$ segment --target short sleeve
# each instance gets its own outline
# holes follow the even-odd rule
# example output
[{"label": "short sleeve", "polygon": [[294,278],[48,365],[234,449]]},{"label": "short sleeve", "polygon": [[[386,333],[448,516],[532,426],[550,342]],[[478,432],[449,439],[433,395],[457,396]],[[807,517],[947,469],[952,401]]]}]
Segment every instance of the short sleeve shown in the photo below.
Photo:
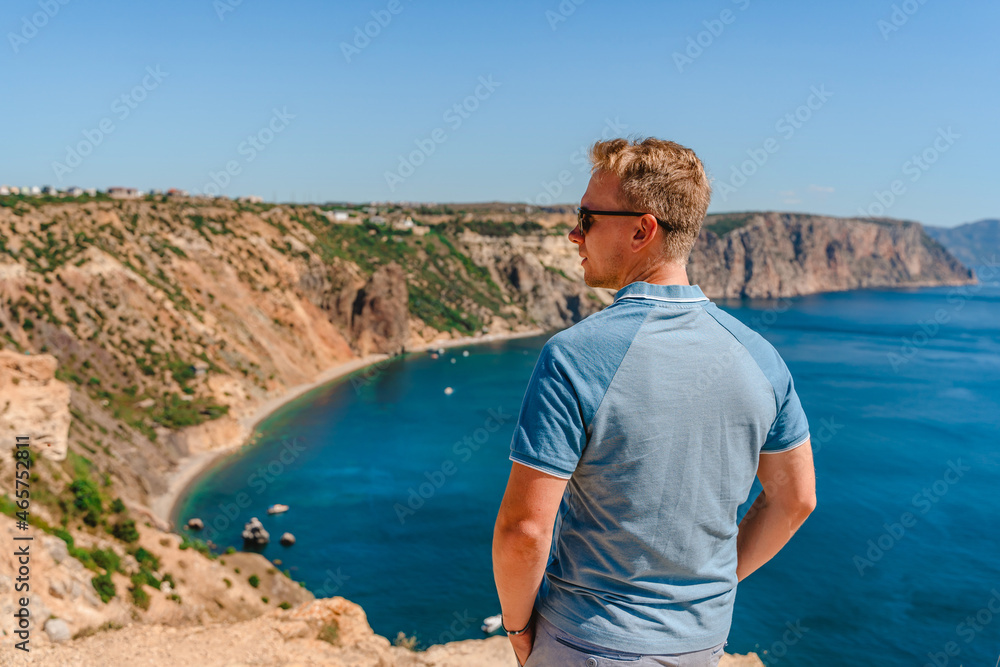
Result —
[{"label": "short sleeve", "polygon": [[782,360],[780,366],[781,372],[780,381],[774,383],[778,411],[761,451],[765,453],[776,453],[790,450],[802,444],[809,439],[809,426],[806,416],[794,387],[794,383],[791,374]]},{"label": "short sleeve", "polygon": [[528,384],[512,439],[510,459],[554,476],[566,479],[571,477],[581,457],[587,438],[579,400],[568,373],[568,366],[561,350],[550,341],[543,347]]}]

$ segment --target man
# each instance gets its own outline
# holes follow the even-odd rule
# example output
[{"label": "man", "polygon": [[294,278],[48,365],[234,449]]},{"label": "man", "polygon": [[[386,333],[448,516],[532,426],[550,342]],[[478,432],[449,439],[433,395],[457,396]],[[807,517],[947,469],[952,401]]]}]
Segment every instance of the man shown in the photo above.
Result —
[{"label": "man", "polygon": [[[593,173],[569,239],[578,246],[587,285],[618,290],[613,304],[552,337],[543,347],[528,385],[511,445],[512,470],[494,530],[493,559],[503,621],[521,666],[544,667],[567,665],[718,665],[729,632],[737,583],[775,556],[815,507],[815,481],[807,420],[782,357],[763,338],[720,309],[688,280],[685,267],[709,204],[711,190],[704,168],[692,151],[675,143],[651,138],[637,143],[618,138],[592,146]],[[737,527],[737,508],[747,500],[755,474],[765,489]]]}]

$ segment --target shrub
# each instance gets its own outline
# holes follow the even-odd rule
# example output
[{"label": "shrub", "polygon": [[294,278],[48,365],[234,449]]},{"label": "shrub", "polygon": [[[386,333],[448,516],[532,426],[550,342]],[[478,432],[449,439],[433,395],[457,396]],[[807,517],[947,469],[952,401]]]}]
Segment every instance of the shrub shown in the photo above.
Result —
[{"label": "shrub", "polygon": [[280,609],[287,610],[291,608],[291,604],[287,601],[283,601],[278,605]]},{"label": "shrub", "polygon": [[133,543],[139,540],[139,534],[136,528],[134,520],[127,519],[115,524],[112,529],[112,534],[118,539],[127,543]]},{"label": "shrub", "polygon": [[69,532],[61,528],[59,528],[54,530],[53,534],[63,540],[67,545],[70,548],[74,547],[74,540],[72,536]]},{"label": "shrub", "polygon": [[259,587],[260,581],[258,575],[252,574],[248,579],[248,583],[255,588]]},{"label": "shrub", "polygon": [[111,579],[110,574],[106,573],[96,576],[92,578],[92,584],[103,602],[107,603],[116,595],[116,591],[114,583]]},{"label": "shrub", "polygon": [[333,645],[337,645],[339,638],[339,626],[336,621],[332,621],[331,623],[323,626],[317,637],[318,639],[329,643]]},{"label": "shrub", "polygon": [[139,571],[131,575],[131,581],[134,586],[138,586],[149,585],[156,589],[160,589],[161,582],[146,568],[142,567]]},{"label": "shrub", "polygon": [[121,498],[115,498],[110,507],[110,512],[118,514],[126,511],[126,508]]},{"label": "shrub", "polygon": [[265,596],[262,596],[261,599],[264,604],[268,604],[269,602],[269,598]]},{"label": "shrub", "polygon": [[186,535],[182,536],[182,541],[179,547],[181,550],[185,550],[189,548],[193,548],[200,553],[210,558],[214,559],[219,557],[211,551],[211,549],[205,541],[198,538],[190,538]]},{"label": "shrub", "polygon": [[96,565],[104,570],[109,574],[117,571],[121,571],[120,558],[111,548],[103,550],[99,549],[93,549],[90,553],[91,558]]},{"label": "shrub", "polygon": [[124,626],[120,624],[112,621],[108,621],[100,626],[94,627],[88,627],[81,630],[72,636],[74,640],[88,637],[101,632],[120,629]]},{"label": "shrub", "polygon": [[102,504],[99,492],[95,484],[90,479],[78,478],[70,486],[70,490],[74,497],[73,505],[80,512],[84,514],[83,519],[85,524],[95,528],[99,523],[102,512]]},{"label": "shrub", "polygon": [[148,610],[150,604],[150,600],[149,596],[141,585],[135,585],[130,590],[131,596],[133,601],[136,606],[144,610]]},{"label": "shrub", "polygon": [[141,547],[140,547],[134,552],[134,556],[139,563],[146,566],[150,570],[156,572],[160,567],[159,559],[155,555]]}]

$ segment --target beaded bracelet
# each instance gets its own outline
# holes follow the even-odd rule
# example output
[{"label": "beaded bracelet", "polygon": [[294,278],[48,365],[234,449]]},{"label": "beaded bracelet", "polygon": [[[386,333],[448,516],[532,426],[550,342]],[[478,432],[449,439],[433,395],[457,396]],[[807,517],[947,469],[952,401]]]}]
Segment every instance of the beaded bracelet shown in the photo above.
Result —
[{"label": "beaded bracelet", "polygon": [[516,631],[511,631],[506,628],[503,622],[503,618],[501,616],[501,626],[502,628],[508,636],[516,636],[524,634],[527,631],[531,624],[531,620],[530,616],[528,622],[523,629]]}]

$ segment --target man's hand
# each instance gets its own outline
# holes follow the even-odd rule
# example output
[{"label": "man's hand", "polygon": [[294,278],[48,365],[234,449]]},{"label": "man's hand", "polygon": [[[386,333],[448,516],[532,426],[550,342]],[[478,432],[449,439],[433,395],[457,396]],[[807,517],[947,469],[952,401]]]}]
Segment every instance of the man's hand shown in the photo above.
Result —
[{"label": "man's hand", "polygon": [[792,449],[777,453],[761,453],[757,475],[763,487],[763,491],[757,498],[740,523],[737,539],[738,562],[737,571],[738,581],[743,579],[776,555],[803,523],[816,506],[815,474],[810,440]]},{"label": "man's hand", "polygon": [[530,629],[522,635],[509,637],[519,661],[529,656],[534,638],[534,603],[545,571],[550,549],[554,522],[568,481],[514,462],[495,526],[493,546],[493,568],[505,625],[510,629],[517,630],[531,622]]},{"label": "man's hand", "polygon": [[521,667],[525,664],[532,650],[535,636],[535,621],[533,618],[528,629],[524,634],[512,636],[507,636],[514,650],[518,663]]}]

